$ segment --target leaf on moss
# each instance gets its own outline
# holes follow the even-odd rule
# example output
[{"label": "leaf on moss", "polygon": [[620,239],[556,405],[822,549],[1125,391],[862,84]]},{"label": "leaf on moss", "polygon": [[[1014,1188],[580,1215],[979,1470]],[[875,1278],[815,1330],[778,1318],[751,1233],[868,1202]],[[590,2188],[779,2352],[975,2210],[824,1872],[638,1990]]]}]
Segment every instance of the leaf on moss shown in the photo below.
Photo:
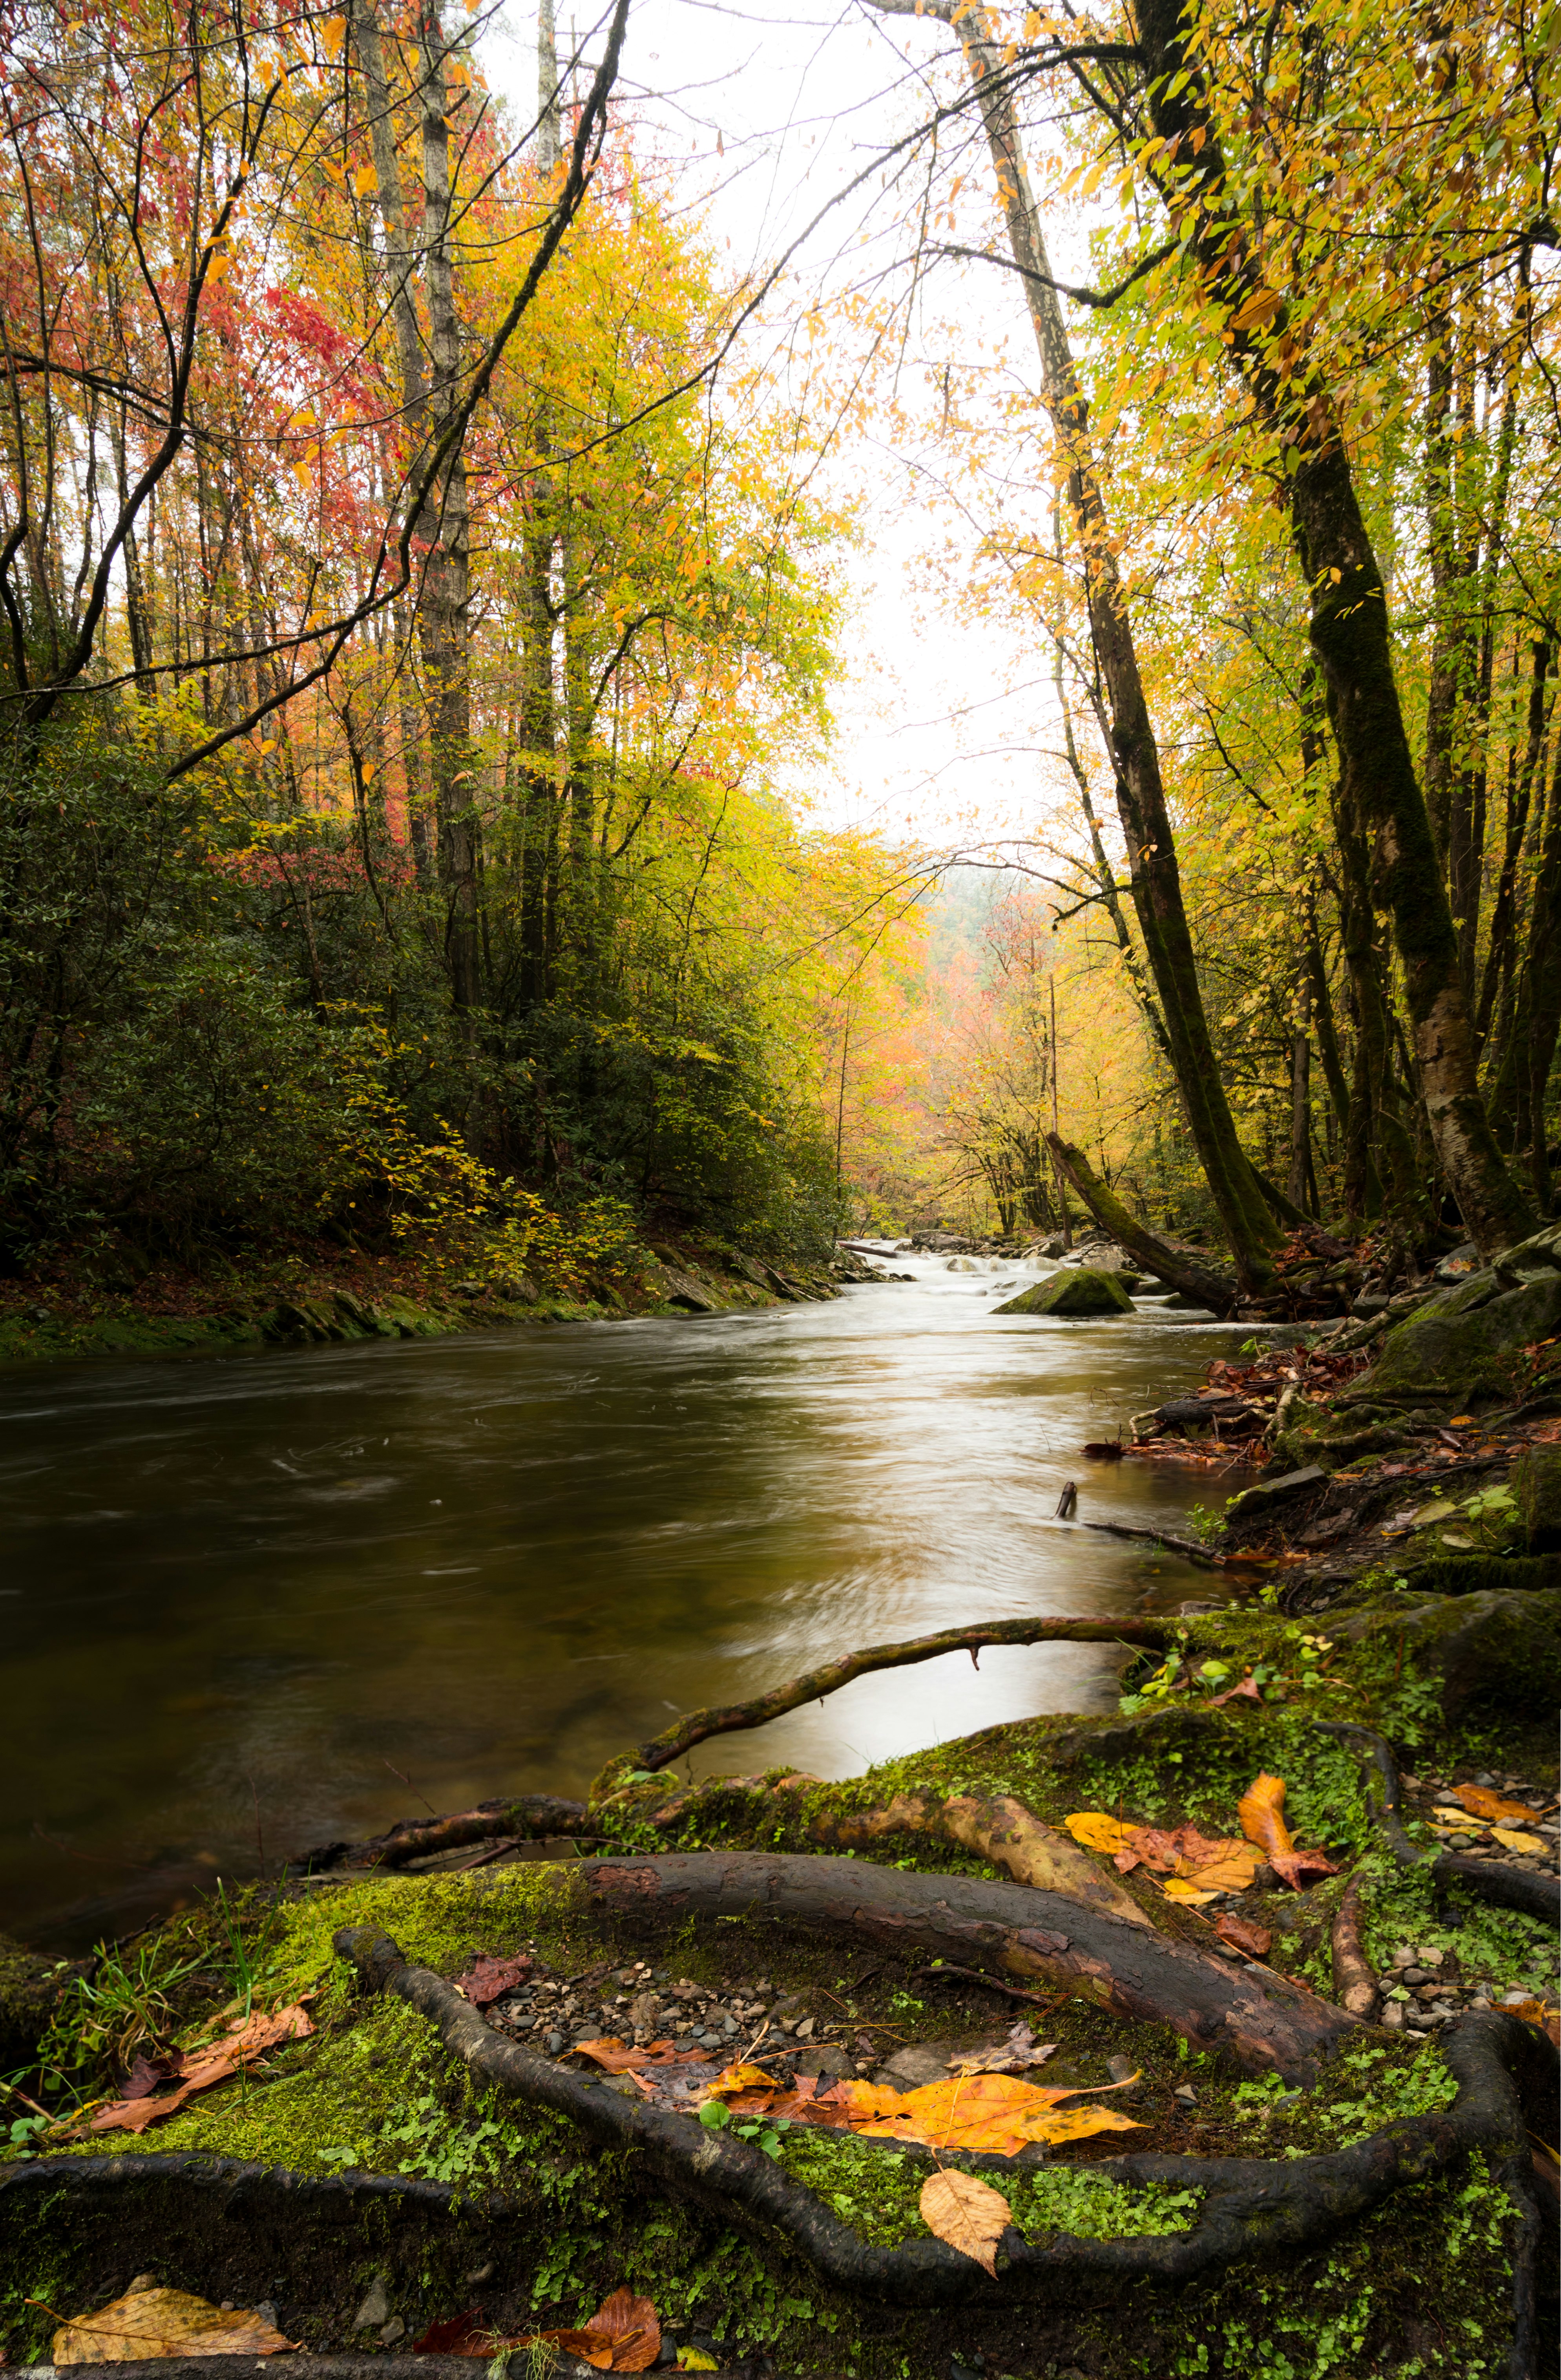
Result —
[{"label": "leaf on moss", "polygon": [[1282,1816],[1287,1790],[1283,1779],[1262,1771],[1247,1792],[1238,1803],[1238,1815],[1245,1839],[1259,1847],[1272,1863],[1276,1854],[1284,1855],[1294,1851],[1293,1840]]},{"label": "leaf on moss", "polygon": [[55,2366],[219,2355],[269,2355],[295,2349],[297,2344],[251,2311],[224,2312],[203,2298],[175,2289],[154,2288],[130,2291],[91,2314],[64,2325],[54,2336],[51,2357]]},{"label": "leaf on moss", "polygon": [[183,2107],[193,2095],[226,2082],[283,2042],[309,2035],[315,2028],[305,2006],[300,2002],[267,2014],[236,2020],[228,2034],[205,2051],[185,2053],[176,2087],[163,2096],[130,2095],[96,2110],[88,2128],[95,2135],[117,2130],[138,2132]]},{"label": "leaf on moss", "polygon": [[920,2213],[930,2232],[981,2265],[990,2277],[996,2278],[996,2249],[1012,2218],[1009,2202],[996,2190],[975,2177],[960,2171],[939,2171],[928,2179],[920,2194]]},{"label": "leaf on moss", "polygon": [[1036,2121],[1048,2118],[1060,2102],[1087,2091],[1128,2088],[1139,2078],[1135,2075],[1118,2084],[1048,2088],[1031,2084],[1014,2077],[986,2073],[927,2084],[902,2095],[880,2085],[842,2082],[829,2095],[850,2108],[852,2127],[865,2137],[908,2139],[937,2149],[964,2149],[1009,2155],[1039,2135],[1032,2128]]}]

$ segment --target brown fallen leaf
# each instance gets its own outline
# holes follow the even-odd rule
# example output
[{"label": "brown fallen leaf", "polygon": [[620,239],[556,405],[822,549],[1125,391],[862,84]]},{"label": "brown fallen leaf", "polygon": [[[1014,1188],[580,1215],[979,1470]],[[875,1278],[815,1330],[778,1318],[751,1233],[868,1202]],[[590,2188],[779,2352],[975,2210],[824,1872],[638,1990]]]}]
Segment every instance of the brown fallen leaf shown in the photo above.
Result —
[{"label": "brown fallen leaf", "polygon": [[1227,1705],[1231,1699],[1243,1698],[1251,1699],[1261,1704],[1263,1700],[1262,1692],[1250,1673],[1237,1684],[1219,1694],[1210,1698],[1209,1707],[1217,1708]]},{"label": "brown fallen leaf", "polygon": [[1256,1959],[1264,1958],[1272,1946],[1274,1937],[1271,1931],[1240,1917],[1232,1912],[1227,1912],[1219,1914],[1213,1922],[1213,1930],[1221,1940]]},{"label": "brown fallen leaf", "polygon": [[1531,1824],[1536,1813],[1527,1805],[1518,1803],[1492,1789],[1472,1784],[1465,1784],[1453,1789],[1448,1798],[1467,1812],[1485,1820]]},{"label": "brown fallen leaf", "polygon": [[94,2313],[65,2324],[54,2336],[51,2357],[55,2366],[231,2354],[268,2355],[295,2350],[297,2344],[250,2311],[225,2312],[200,2297],[175,2289],[157,2288],[131,2291]]},{"label": "brown fallen leaf", "polygon": [[1337,1865],[1319,1849],[1270,1855],[1270,1864],[1277,1875],[1296,1891],[1304,1890],[1310,1883],[1338,1873]]},{"label": "brown fallen leaf", "polygon": [[575,2043],[560,2055],[565,2057],[583,2056],[610,2073],[636,2073],[647,2069],[708,2062],[702,2051],[678,2052],[670,2038],[653,2042],[642,2048],[632,2047],[615,2036]]},{"label": "brown fallen leaf", "polygon": [[187,2053],[175,2089],[160,2097],[128,2096],[97,2110],[87,2128],[95,2135],[119,2129],[138,2132],[180,2108],[195,2095],[228,2081],[282,2042],[309,2035],[315,2030],[305,2006],[298,2002],[269,2014],[236,2020],[227,2034],[203,2051]]},{"label": "brown fallen leaf", "polygon": [[471,1970],[455,1980],[454,1988],[462,1992],[471,2005],[479,2010],[493,2004],[512,1991],[531,1973],[535,1961],[526,1954],[503,1959],[485,1954],[477,1954]]},{"label": "brown fallen leaf", "polygon": [[1247,1792],[1238,1803],[1238,1814],[1245,1840],[1258,1846],[1270,1861],[1291,1852],[1295,1844],[1282,1815],[1286,1793],[1285,1780],[1262,1771]]},{"label": "brown fallen leaf", "polygon": [[1054,2054],[1056,2045],[1036,2044],[1029,2024],[1022,2019],[1013,2025],[1002,2044],[991,2049],[948,2060],[950,2073],[963,2075],[984,2072],[1020,2074]]},{"label": "brown fallen leaf", "polygon": [[121,2099],[131,2100],[148,2097],[164,2082],[174,2080],[184,2068],[184,2054],[176,2049],[150,2060],[143,2052],[138,2055],[121,2090]]},{"label": "brown fallen leaf", "polygon": [[538,2335],[545,2342],[581,2358],[598,2369],[634,2373],[648,2370],[660,2354],[661,2330],[653,2302],[623,2286],[609,2296],[583,2329],[545,2331]]},{"label": "brown fallen leaf", "polygon": [[928,2179],[920,2194],[920,2213],[930,2232],[981,2265],[990,2277],[996,2278],[996,2249],[1012,2218],[1010,2204],[993,2187],[962,2171],[939,2171]]}]

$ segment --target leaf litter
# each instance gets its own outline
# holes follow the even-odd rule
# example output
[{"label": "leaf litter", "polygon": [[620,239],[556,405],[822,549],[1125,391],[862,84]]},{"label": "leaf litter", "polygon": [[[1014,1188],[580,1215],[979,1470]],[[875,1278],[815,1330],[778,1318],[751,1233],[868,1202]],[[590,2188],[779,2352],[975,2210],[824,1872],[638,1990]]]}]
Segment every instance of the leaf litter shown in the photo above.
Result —
[{"label": "leaf litter", "polygon": [[1282,1779],[1262,1771],[1237,1805],[1241,1837],[1217,1839],[1205,1836],[1190,1822],[1171,1830],[1129,1823],[1101,1812],[1078,1812],[1063,1820],[1075,1841],[1109,1858],[1124,1875],[1142,1865],[1162,1879],[1161,1891],[1172,1901],[1197,1906],[1223,1895],[1248,1891],[1255,1882],[1259,1854],[1294,1890],[1338,1870],[1324,1852],[1298,1850],[1282,1815],[1287,1786]]},{"label": "leaf litter", "polygon": [[63,2324],[54,2335],[50,2354],[54,2366],[240,2354],[264,2356],[295,2350],[297,2344],[253,2311],[225,2311],[198,2296],[170,2288],[134,2288],[94,2313]]}]

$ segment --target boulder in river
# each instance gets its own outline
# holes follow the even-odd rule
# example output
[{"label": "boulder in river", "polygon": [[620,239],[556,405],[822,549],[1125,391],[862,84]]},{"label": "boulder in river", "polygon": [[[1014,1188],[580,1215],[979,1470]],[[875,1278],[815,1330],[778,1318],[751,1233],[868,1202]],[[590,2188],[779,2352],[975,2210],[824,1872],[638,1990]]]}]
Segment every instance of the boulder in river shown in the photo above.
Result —
[{"label": "boulder in river", "polygon": [[1089,1268],[1064,1272],[1035,1285],[993,1310],[1000,1314],[1102,1316],[1132,1313],[1131,1300],[1116,1273]]}]

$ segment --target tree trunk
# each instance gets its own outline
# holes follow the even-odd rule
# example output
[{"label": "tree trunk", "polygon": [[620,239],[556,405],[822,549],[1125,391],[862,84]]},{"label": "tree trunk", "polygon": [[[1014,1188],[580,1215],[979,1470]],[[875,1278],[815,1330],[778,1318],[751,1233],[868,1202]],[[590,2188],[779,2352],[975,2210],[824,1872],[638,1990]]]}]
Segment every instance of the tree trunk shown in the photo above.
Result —
[{"label": "tree trunk", "polygon": [[[1318,372],[1290,380],[1279,372],[1277,341],[1288,330],[1286,309],[1265,287],[1228,184],[1221,146],[1204,102],[1202,72],[1178,0],[1140,0],[1140,44],[1156,131],[1188,164],[1176,168],[1178,200],[1191,212],[1188,251],[1203,273],[1204,296],[1228,307],[1228,350],[1244,376],[1259,416],[1294,459],[1288,481],[1293,541],[1312,601],[1311,640],[1323,669],[1329,717],[1340,758],[1340,805],[1371,840],[1375,878],[1391,917],[1403,976],[1422,1097],[1438,1159],[1472,1238],[1487,1256],[1531,1233],[1534,1212],[1501,1159],[1479,1088],[1470,1018],[1460,973],[1458,945],[1425,804],[1408,741],[1392,665],[1386,592],[1361,510],[1346,447],[1326,384]],[[1264,327],[1229,328],[1252,298],[1259,298]]]},{"label": "tree trunk", "polygon": [[1243,1968],[1056,1891],[973,1877],[905,1872],[860,1861],[819,1855],[726,1852],[589,1861],[576,1871],[581,1910],[659,1926],[710,1928],[720,1917],[758,1913],[786,1926],[837,1934],[892,1949],[914,1949],[969,1967],[1043,1981],[1130,2019],[1164,2022],[1203,2051],[1249,2070],[1308,2076],[1355,2030],[1354,2021],[1300,1985],[1252,1964]]},{"label": "tree trunk", "polygon": [[1088,431],[1088,408],[1080,387],[1033,196],[999,49],[973,30],[977,20],[952,0],[871,0],[883,14],[933,14],[956,30],[974,74],[1014,261],[1022,275],[1041,363],[1044,398],[1068,467],[1068,498],[1084,569],[1089,623],[1110,712],[1109,746],[1135,907],[1192,1134],[1243,1287],[1258,1291],[1272,1278],[1271,1254],[1284,1237],[1256,1184],[1237,1135],[1204,1012],[1158,753]]},{"label": "tree trunk", "polygon": [[1237,1303],[1240,1287],[1235,1277],[1214,1267],[1200,1252],[1161,1237],[1134,1216],[1095,1174],[1083,1152],[1053,1134],[1047,1136],[1055,1160],[1101,1228],[1139,1262],[1143,1269],[1174,1290],[1219,1315],[1228,1314]]},{"label": "tree trunk", "polygon": [[1299,1208],[1304,1205],[1307,1190],[1311,1124],[1310,1112],[1310,974],[1303,969],[1298,990],[1298,1020],[1292,1035],[1289,1167],[1288,1187],[1289,1198]]},{"label": "tree trunk", "polygon": [[[419,609],[420,639],[430,716],[430,771],[442,882],[447,905],[446,945],[453,1000],[460,1011],[477,1006],[480,995],[478,881],[478,825],[470,733],[469,578],[469,507],[464,451],[458,443],[446,461],[434,496]],[[431,427],[437,437],[459,404],[460,332],[454,298],[446,61],[450,48],[441,20],[440,0],[420,0],[417,25],[420,62],[421,137],[425,202],[424,266],[430,319]]]}]

